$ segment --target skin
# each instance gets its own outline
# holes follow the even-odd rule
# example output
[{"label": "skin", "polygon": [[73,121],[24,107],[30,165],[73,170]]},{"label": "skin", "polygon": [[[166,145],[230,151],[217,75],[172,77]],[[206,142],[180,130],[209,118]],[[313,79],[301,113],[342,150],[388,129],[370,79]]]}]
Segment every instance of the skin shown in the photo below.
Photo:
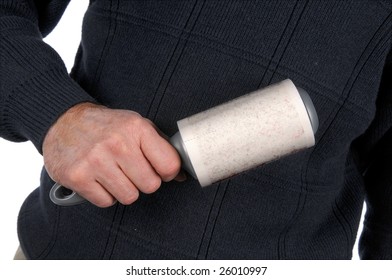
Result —
[{"label": "skin", "polygon": [[157,191],[163,181],[167,182],[175,179],[179,181],[185,180],[185,175],[180,171],[181,165],[180,157],[176,151],[152,122],[133,111],[110,109],[106,107],[88,103],[81,103],[69,109],[50,128],[43,142],[43,156],[46,169],[49,175],[53,180],[74,191],[99,207],[109,207],[117,201],[123,204],[128,205],[136,201],[140,192],[149,194]]}]

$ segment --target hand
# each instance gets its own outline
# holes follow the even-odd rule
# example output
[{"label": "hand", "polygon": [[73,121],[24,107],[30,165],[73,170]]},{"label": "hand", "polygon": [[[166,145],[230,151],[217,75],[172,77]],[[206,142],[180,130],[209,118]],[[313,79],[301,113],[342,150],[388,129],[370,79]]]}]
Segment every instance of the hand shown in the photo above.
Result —
[{"label": "hand", "polygon": [[153,123],[132,111],[111,109],[89,103],[83,103],[73,107],[64,113],[49,130],[43,142],[43,154],[45,167],[49,175],[53,180],[74,191],[99,207],[107,207],[112,205],[117,201],[123,204],[131,204],[138,198],[139,192],[148,193],[155,192],[160,186],[162,181],[166,182],[175,179],[180,181],[185,179],[180,171],[181,161],[177,152],[162,136]]}]

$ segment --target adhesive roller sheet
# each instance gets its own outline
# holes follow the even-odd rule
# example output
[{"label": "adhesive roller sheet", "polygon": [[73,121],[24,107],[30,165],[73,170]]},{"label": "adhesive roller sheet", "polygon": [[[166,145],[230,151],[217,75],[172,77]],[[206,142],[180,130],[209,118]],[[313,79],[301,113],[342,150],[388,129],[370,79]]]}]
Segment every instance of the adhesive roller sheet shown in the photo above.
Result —
[{"label": "adhesive roller sheet", "polygon": [[302,149],[313,146],[315,142],[314,135],[314,126],[312,129],[311,117],[298,90],[291,80],[285,80],[281,82],[240,97],[218,106],[178,121],[178,126],[185,150],[190,161],[191,167],[201,186],[206,186],[221,180]]}]

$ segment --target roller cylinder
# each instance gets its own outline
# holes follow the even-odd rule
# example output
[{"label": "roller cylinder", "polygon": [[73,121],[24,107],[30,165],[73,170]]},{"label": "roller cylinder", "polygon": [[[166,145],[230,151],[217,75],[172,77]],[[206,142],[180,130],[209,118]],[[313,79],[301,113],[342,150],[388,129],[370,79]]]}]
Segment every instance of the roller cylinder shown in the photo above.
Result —
[{"label": "roller cylinder", "polygon": [[178,149],[183,161],[183,167],[204,187],[263,164],[277,159],[285,155],[313,146],[315,142],[314,135],[318,128],[318,120],[316,111],[312,102],[305,90],[296,87],[291,80],[285,80],[281,82],[253,92],[202,112],[178,121],[179,132],[171,139],[171,143]]}]

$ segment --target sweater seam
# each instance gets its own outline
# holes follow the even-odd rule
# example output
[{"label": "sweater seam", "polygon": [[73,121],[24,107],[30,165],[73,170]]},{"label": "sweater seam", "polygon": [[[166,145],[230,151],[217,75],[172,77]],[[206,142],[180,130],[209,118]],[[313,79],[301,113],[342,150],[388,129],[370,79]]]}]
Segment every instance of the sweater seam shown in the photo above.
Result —
[{"label": "sweater seam", "polygon": [[[115,233],[116,233],[116,239],[114,243],[113,244],[112,250],[113,252],[107,252],[104,254],[109,254],[111,260],[112,258],[113,260],[113,254],[115,249],[116,249],[117,240],[119,236],[132,243],[152,252],[156,253],[155,249],[151,249],[151,247],[157,248],[161,249],[158,251],[162,252],[165,251],[170,252],[169,254],[159,253],[168,257],[174,254],[175,255],[180,255],[183,257],[188,257],[190,258],[192,257],[186,254],[184,254],[183,250],[177,250],[172,247],[166,246],[149,239],[143,238],[143,236],[130,233],[131,232],[126,232],[120,227],[118,227],[118,228]],[[191,259],[195,259],[195,257],[194,257]],[[126,211],[121,211],[124,212]],[[121,220],[122,222],[122,217]]]},{"label": "sweater seam", "polygon": [[[236,46],[220,41],[214,37],[200,33],[194,33],[184,30],[184,34],[189,33],[188,41],[213,50],[217,51],[221,53],[230,55],[258,66],[265,67],[270,64],[279,64],[274,71],[274,74],[282,74],[284,69],[291,72],[318,86],[321,86],[330,92],[339,93],[337,90],[330,88],[323,84],[300,72],[293,68],[282,65],[272,59],[270,63],[267,62],[268,58],[265,56],[255,53],[251,51],[242,49]],[[162,30],[159,28],[155,28],[136,23],[135,21],[123,19],[117,19],[118,23],[124,22],[128,23],[167,35],[177,39],[181,37],[181,34],[175,34]],[[173,30],[180,31],[182,30],[179,28],[175,28],[170,25],[166,25],[162,23],[148,20],[144,18],[134,16],[130,14],[130,16],[136,19],[145,20],[146,22],[172,28]],[[340,106],[344,105],[342,101],[339,102],[339,98],[334,98],[329,94],[325,94],[323,90],[317,93],[331,101],[336,103]],[[365,108],[351,100],[347,100],[346,102],[354,107],[359,109],[365,113],[369,114],[372,113]],[[359,117],[363,117],[364,114],[356,111],[348,106],[343,107]],[[109,18],[109,16],[98,13],[96,15]],[[207,43],[218,44],[222,47],[213,46]],[[242,56],[238,53],[238,51],[248,56]],[[95,9],[100,9],[106,11],[105,9],[96,7]],[[249,57],[250,56],[256,57],[256,59]],[[225,46],[226,50],[221,49]]]},{"label": "sweater seam", "polygon": [[199,258],[201,253],[202,248],[208,227],[210,219],[211,219],[212,212],[214,208],[215,202],[217,198],[219,190],[219,188],[221,184],[219,183],[215,191],[214,197],[211,204],[206,220],[203,231],[198,248],[196,256]]},{"label": "sweater seam", "polygon": [[[216,225],[218,220],[220,217],[220,215],[223,203],[225,199],[225,197],[231,181],[230,182],[230,178],[224,186],[225,188],[221,197],[218,208],[217,213],[215,216],[215,217],[208,242],[204,259],[208,259],[209,257],[210,250],[212,241],[214,236],[215,230]],[[200,253],[201,243],[200,245],[199,251]],[[199,254],[198,252],[198,257],[200,257]]]},{"label": "sweater seam", "polygon": [[[346,249],[347,247],[347,257],[351,256],[350,255],[350,248],[351,248],[353,244],[352,239],[353,234],[353,230],[350,225],[347,219],[344,214],[344,213],[340,208],[336,200],[336,198],[332,206],[333,213],[335,217],[338,221],[344,231],[346,239],[347,244]],[[341,218],[341,219],[339,218],[340,216]],[[336,212],[335,210],[336,208]]]},{"label": "sweater seam", "polygon": [[[195,0],[192,8],[184,24],[180,34],[177,39],[177,41],[170,58],[162,74],[162,76],[156,89],[149,107],[148,106],[147,115],[154,121],[157,117],[158,112],[164,97],[166,93],[166,91],[179,62],[180,62],[184,51],[185,50],[192,32],[198,20],[205,3],[205,0],[201,1],[201,7],[197,7],[201,0]],[[196,19],[191,19],[194,15]],[[189,28],[189,31],[186,30]]]},{"label": "sweater seam", "polygon": [[[168,27],[180,33],[184,30],[182,28],[174,25],[167,24],[160,22],[154,21],[150,19],[142,17],[137,16],[133,14],[127,13],[122,12],[117,10],[116,11],[112,11],[109,9],[101,7],[95,7],[93,8],[88,11],[102,17],[109,18],[111,17],[110,14],[114,12],[115,13],[121,16],[119,17],[121,18],[117,18],[119,22],[129,23],[133,24],[138,25],[135,21],[130,20],[130,18],[147,22],[148,23],[166,27]],[[170,34],[170,33],[164,31],[157,28],[153,30],[159,31]],[[109,15],[108,14],[104,13],[109,13]]]},{"label": "sweater seam", "polygon": [[[330,127],[334,124],[336,119],[341,111],[345,107],[344,105],[348,102],[354,86],[356,81],[361,74],[367,63],[374,52],[379,49],[379,45],[384,43],[385,37],[381,35],[388,33],[386,31],[386,23],[388,18],[392,17],[392,11],[380,26],[378,30],[374,34],[372,39],[368,42],[366,47],[359,58],[356,64],[352,70],[350,75],[343,90],[339,98],[342,99],[342,103],[330,109],[330,114],[325,118],[325,122],[329,123],[325,129],[323,134],[319,136],[321,142],[329,130]],[[390,40],[391,35],[389,35],[388,40]]]},{"label": "sweater seam", "polygon": [[[118,11],[119,7],[119,3],[117,0],[116,4],[117,4],[115,9],[114,10],[110,10],[110,15],[115,14],[115,16],[110,16],[109,26],[107,28],[107,35],[105,36],[105,40],[99,57],[97,67],[95,70],[90,88],[91,92],[95,92],[97,90],[95,90],[101,77],[106,60],[106,57],[108,54],[110,47],[114,40],[116,33],[118,21],[116,11]],[[114,1],[110,1],[110,7],[112,7]]]},{"label": "sweater seam", "polygon": [[[304,12],[306,9],[308,4],[308,0],[300,8],[297,1],[293,9],[279,40],[272,56],[259,82],[258,86],[259,88],[267,77],[268,79],[267,72],[272,70],[273,74],[269,78],[269,82],[271,81],[278,68],[278,65],[284,55],[287,48],[291,41],[291,39],[301,20]],[[287,259],[288,257],[286,247],[287,241],[290,231],[294,226],[305,206],[307,198],[307,193],[304,188],[304,185],[307,184],[306,178],[303,178],[303,169],[305,166],[304,164],[301,169],[301,187],[298,193],[298,197],[296,200],[296,204],[295,208],[291,217],[281,232],[279,233],[277,247],[276,247],[278,259]],[[271,70],[272,60],[276,56],[278,63],[274,67],[276,68]],[[281,44],[283,44],[283,51],[277,52]],[[294,19],[294,15],[298,9],[299,14]],[[289,36],[284,40],[285,36]],[[293,19],[295,22],[291,23]],[[310,163],[308,161],[306,166]]]},{"label": "sweater seam", "polygon": [[47,257],[50,254],[54,247],[56,243],[58,232],[60,218],[61,214],[60,211],[60,207],[56,206],[56,213],[55,224],[53,227],[52,232],[51,239],[47,246],[37,257],[37,259],[43,259]]}]

